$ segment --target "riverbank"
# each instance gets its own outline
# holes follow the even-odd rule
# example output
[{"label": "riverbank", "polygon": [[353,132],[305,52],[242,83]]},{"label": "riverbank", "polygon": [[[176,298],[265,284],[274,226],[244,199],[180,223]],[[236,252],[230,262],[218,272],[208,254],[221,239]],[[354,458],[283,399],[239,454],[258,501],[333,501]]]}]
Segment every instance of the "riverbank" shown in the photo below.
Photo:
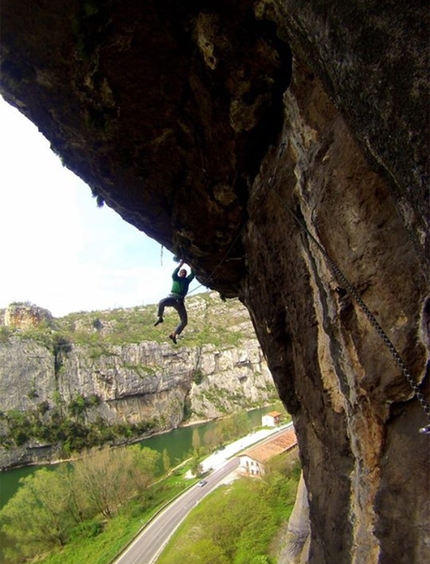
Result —
[{"label": "riverbank", "polygon": [[[62,450],[61,444],[39,444],[34,442],[25,446],[9,448],[10,449],[0,448],[0,480],[2,474],[12,471],[32,467],[36,468],[51,465],[56,465],[69,462],[73,459],[80,458],[76,454],[72,457],[65,457],[61,456]],[[154,431],[150,431],[142,435],[128,439],[119,439],[115,441],[107,441],[106,444],[110,444],[113,448],[127,446],[142,443],[178,430],[193,427],[198,427],[208,423],[215,423],[223,419],[230,417],[235,414],[227,414],[226,416],[213,419],[205,419],[190,421],[184,421],[177,427],[166,430]],[[271,403],[258,408],[252,408],[245,410],[248,413],[256,411],[260,412],[266,409],[269,410],[274,409],[275,403]]]},{"label": "riverbank", "polygon": [[[98,550],[98,562],[102,553],[106,558],[104,562],[112,562],[123,546],[131,540],[142,526],[142,521],[149,521],[157,509],[145,508],[144,512],[131,519],[128,513],[125,522],[120,514],[101,534],[91,541],[91,548],[84,539],[71,543],[61,554],[47,560],[51,564],[65,564],[77,564],[77,554],[81,555],[81,550]],[[223,465],[228,459],[242,451],[249,446],[257,443],[282,430],[285,425],[279,427],[259,429],[235,441],[205,458],[203,462],[203,467],[206,473]],[[180,446],[183,454],[189,453],[192,445],[193,428],[187,429],[183,428],[152,438],[164,441],[159,444],[157,449],[160,453],[166,450],[171,453],[171,448]],[[185,468],[183,472],[174,472],[165,480],[169,487],[173,486],[172,490],[162,487],[158,493],[161,502],[158,511],[186,489],[195,483],[184,476]],[[6,503],[5,494],[11,496],[19,485],[19,479],[22,475],[20,471],[14,482],[7,487],[3,480],[8,473],[2,476],[2,503]],[[0,543],[3,551],[7,546],[12,546],[11,542],[2,536]],[[255,420],[261,421],[261,410],[257,410],[252,414]],[[200,427],[199,431],[203,437],[208,425],[214,424],[210,422]],[[171,460],[179,459],[170,454]],[[228,479],[230,480],[235,477],[231,474]],[[82,558],[80,562],[87,560],[89,558]],[[105,554],[106,546],[110,548]],[[32,471],[28,467],[26,473]],[[2,559],[0,550],[0,563]]]},{"label": "riverbank", "polygon": [[[234,413],[229,413],[221,417],[210,418],[188,421],[184,421],[179,424],[177,428],[185,428],[194,426],[210,422],[215,422],[230,417],[234,415]],[[257,410],[264,410],[266,409],[271,411],[275,409],[277,410],[284,409],[280,401],[279,401],[269,403],[258,407],[252,407],[248,409],[242,410],[248,413]],[[166,431],[163,431],[158,434],[161,434]]]}]

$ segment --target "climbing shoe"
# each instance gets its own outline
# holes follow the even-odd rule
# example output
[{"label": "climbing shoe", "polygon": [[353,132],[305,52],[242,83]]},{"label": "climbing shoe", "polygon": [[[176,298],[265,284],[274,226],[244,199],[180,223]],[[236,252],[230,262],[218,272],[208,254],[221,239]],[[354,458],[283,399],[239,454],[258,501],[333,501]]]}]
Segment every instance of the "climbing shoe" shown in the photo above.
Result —
[{"label": "climbing shoe", "polygon": [[164,322],[162,321],[164,321],[162,317],[159,317],[157,321],[155,322],[154,326],[156,326],[162,323]]},{"label": "climbing shoe", "polygon": [[172,334],[170,336],[169,334],[169,338],[174,342],[172,343],[177,344],[176,336]]}]

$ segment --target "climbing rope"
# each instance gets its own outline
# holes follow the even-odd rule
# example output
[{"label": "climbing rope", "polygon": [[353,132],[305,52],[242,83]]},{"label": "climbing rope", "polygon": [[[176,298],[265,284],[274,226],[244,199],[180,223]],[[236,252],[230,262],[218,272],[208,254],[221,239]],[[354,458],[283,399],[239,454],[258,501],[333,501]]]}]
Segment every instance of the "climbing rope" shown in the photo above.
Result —
[{"label": "climbing rope", "polygon": [[[294,220],[316,245],[329,264],[337,279],[354,299],[362,310],[387,347],[408,383],[430,421],[430,406],[426,401],[421,391],[400,355],[391,341],[365,303],[360,296],[357,290],[349,281],[330,256],[323,246],[300,220],[297,215],[290,207],[284,198],[280,196],[275,189],[273,192],[279,200],[284,208],[291,214]],[[277,162],[274,173],[269,179],[268,183],[269,189],[266,194],[274,187],[278,166]],[[420,433],[430,434],[430,424],[420,429]],[[285,144],[284,142],[281,146],[280,156],[282,154]]]}]

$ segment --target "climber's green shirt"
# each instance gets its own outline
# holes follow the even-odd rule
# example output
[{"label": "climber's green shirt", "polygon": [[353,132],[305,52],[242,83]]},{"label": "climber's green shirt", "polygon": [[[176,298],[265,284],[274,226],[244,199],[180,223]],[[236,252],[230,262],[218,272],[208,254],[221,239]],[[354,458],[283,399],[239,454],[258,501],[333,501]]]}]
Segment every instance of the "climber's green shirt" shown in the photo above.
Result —
[{"label": "climber's green shirt", "polygon": [[172,286],[171,293],[174,297],[180,298],[184,298],[188,292],[188,289],[191,282],[194,279],[195,275],[194,271],[191,268],[191,273],[187,277],[183,277],[183,278],[178,275],[179,271],[182,267],[177,267],[174,271],[172,275],[173,282]]}]

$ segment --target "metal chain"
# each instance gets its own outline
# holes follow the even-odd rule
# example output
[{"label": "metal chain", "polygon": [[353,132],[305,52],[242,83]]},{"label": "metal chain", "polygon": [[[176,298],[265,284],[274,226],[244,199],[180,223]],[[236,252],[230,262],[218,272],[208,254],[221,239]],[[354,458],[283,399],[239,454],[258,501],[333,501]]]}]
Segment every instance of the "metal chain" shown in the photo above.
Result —
[{"label": "metal chain", "polygon": [[[328,262],[339,280],[356,301],[389,350],[422,407],[430,422],[430,406],[426,401],[419,387],[415,382],[413,377],[391,341],[368,308],[358,293],[357,289],[353,286],[331,258],[325,249],[300,220],[282,197],[275,191],[274,192],[283,205],[293,217],[296,222],[308,235],[317,246]],[[419,430],[423,433],[430,434],[430,424]]]},{"label": "metal chain", "polygon": [[356,289],[346,278],[325,250],[321,250],[335,273],[340,280],[359,305],[371,324],[375,329],[386,345],[410,386],[421,405],[424,411],[430,420],[430,407],[426,401],[419,387],[415,382],[413,377],[409,371],[403,360],[393,344],[367,306],[359,295]]},{"label": "metal chain", "polygon": [[[397,365],[400,369],[423,409],[430,422],[430,406],[426,401],[419,387],[415,382],[413,377],[399,354],[393,344],[360,296],[356,288],[351,284],[343,273],[337,266],[325,249],[300,220],[282,197],[274,189],[274,193],[292,216],[301,229],[305,231],[313,242],[316,244],[330,265],[335,274],[355,300],[379,335],[391,353]],[[275,185],[278,171],[279,162],[287,143],[285,141],[281,143],[275,168],[267,183],[267,190],[263,197],[266,198]],[[223,258],[213,271],[208,280],[212,278],[214,274],[223,263],[229,254],[240,235],[246,223],[246,220],[239,230],[232,244]],[[430,435],[430,423],[419,431]]]}]

